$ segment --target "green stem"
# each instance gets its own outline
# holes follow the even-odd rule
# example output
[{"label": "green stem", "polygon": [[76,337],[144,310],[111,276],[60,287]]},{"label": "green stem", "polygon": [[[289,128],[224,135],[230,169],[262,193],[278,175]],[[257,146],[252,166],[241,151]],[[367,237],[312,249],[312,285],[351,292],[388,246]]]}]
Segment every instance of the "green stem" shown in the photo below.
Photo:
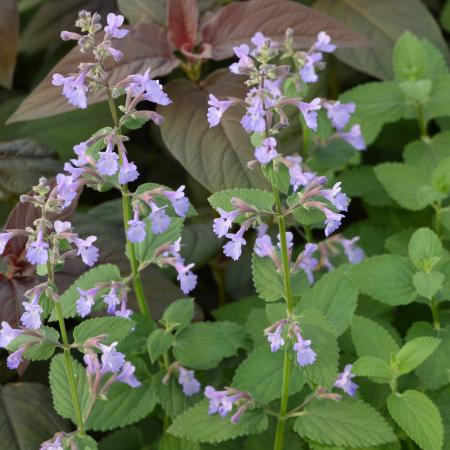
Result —
[{"label": "green stem", "polygon": [[[78,430],[82,434],[84,434],[84,423],[80,403],[78,396],[74,372],[70,350],[70,346],[61,305],[57,300],[54,304],[57,315],[61,335],[64,347],[64,357],[66,373],[73,405],[75,412]],[[49,260],[47,263],[48,279],[50,283],[53,283],[53,269]]]},{"label": "green stem", "polygon": [[433,300],[432,298],[430,307],[431,309],[433,321],[433,325],[436,330],[440,330],[441,329],[441,325],[439,315],[439,307],[438,303],[434,298]]},{"label": "green stem", "polygon": [[[286,237],[286,225],[279,192],[273,185],[272,187],[275,198],[278,217],[278,225],[280,238],[283,272],[284,291],[285,295],[288,317],[292,316],[293,308],[293,300],[291,284],[289,255]],[[274,445],[274,450],[282,450],[283,446],[287,410],[288,406],[290,374],[291,370],[291,361],[287,349],[285,348],[283,368],[283,377],[281,398],[280,411],[277,423]]]},{"label": "green stem", "polygon": [[439,238],[440,236],[441,238],[441,220],[442,210],[439,204],[434,206],[435,212],[435,231]]},{"label": "green stem", "polygon": [[[150,317],[150,311],[146,300],[137,260],[134,245],[126,238],[127,255],[130,262],[131,272],[134,290],[140,311],[143,315]],[[125,236],[128,229],[128,221],[132,219],[132,213],[131,202],[129,196],[128,186],[125,184],[122,189],[122,201],[123,217]],[[120,126],[117,111],[110,88],[106,88],[109,107],[116,131],[120,133]]]},{"label": "green stem", "polygon": [[422,106],[419,103],[416,107],[417,117],[418,122],[421,136],[423,138],[429,138],[429,136],[427,128],[427,122],[425,119]]}]

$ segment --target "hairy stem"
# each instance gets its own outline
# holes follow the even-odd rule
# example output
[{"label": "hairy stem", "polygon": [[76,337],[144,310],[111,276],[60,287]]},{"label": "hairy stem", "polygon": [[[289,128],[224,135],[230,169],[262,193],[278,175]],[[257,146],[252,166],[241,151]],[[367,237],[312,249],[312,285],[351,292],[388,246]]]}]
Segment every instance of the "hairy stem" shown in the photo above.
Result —
[{"label": "hairy stem", "polygon": [[421,136],[423,138],[429,138],[429,136],[427,126],[427,122],[425,118],[422,106],[419,103],[416,107],[417,117],[418,122]]},{"label": "hairy stem", "polygon": [[[283,276],[284,290],[288,317],[292,316],[293,308],[293,300],[291,284],[289,255],[286,237],[286,225],[279,192],[273,185],[272,187],[275,198],[278,217],[278,224],[280,240],[283,271]],[[289,356],[287,348],[285,346],[283,369],[283,377],[281,398],[280,411],[277,423],[274,445],[274,450],[282,450],[283,445],[287,410],[288,406],[291,365],[291,360]]]},{"label": "hairy stem", "polygon": [[441,325],[439,315],[439,306],[437,301],[433,298],[431,301],[430,307],[431,309],[433,321],[433,325],[436,330],[440,330],[441,329]]},{"label": "hairy stem", "polygon": [[[73,407],[75,412],[78,431],[83,434],[84,432],[84,423],[80,403],[78,396],[74,371],[72,361],[70,350],[70,346],[65,325],[63,312],[59,301],[55,301],[54,305],[57,315],[59,326],[64,348],[64,358],[66,373],[70,391]],[[53,268],[49,260],[47,263],[48,281],[53,284]]]},{"label": "hairy stem", "polygon": [[[150,311],[146,300],[137,260],[134,245],[127,238],[126,240],[127,254],[129,258],[134,290],[140,311],[143,315],[150,317]],[[131,204],[129,196],[128,186],[125,183],[122,190],[122,204],[123,214],[124,230],[126,235],[128,228],[128,222],[132,217],[132,213]],[[116,107],[112,96],[111,89],[107,88],[108,103],[115,128],[120,132],[120,126]]]}]

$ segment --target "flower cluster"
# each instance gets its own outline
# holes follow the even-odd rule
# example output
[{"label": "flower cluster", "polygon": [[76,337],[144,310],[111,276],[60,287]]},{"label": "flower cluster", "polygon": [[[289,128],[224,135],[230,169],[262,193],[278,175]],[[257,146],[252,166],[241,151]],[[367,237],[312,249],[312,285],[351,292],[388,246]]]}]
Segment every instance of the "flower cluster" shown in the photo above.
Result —
[{"label": "flower cluster", "polygon": [[200,382],[196,379],[194,371],[189,370],[184,367],[177,361],[173,362],[167,370],[167,372],[162,381],[164,384],[168,384],[173,373],[177,371],[178,375],[177,381],[182,388],[184,394],[188,397],[192,396],[200,392],[201,386]]},{"label": "flower cluster", "polygon": [[226,417],[232,410],[234,405],[238,406],[237,410],[231,418],[231,423],[237,423],[243,413],[245,413],[248,409],[254,405],[254,398],[247,392],[238,390],[230,387],[226,387],[225,390],[219,391],[210,386],[206,386],[204,392],[205,397],[209,400],[209,407],[208,411],[209,415],[219,413],[222,417]]}]

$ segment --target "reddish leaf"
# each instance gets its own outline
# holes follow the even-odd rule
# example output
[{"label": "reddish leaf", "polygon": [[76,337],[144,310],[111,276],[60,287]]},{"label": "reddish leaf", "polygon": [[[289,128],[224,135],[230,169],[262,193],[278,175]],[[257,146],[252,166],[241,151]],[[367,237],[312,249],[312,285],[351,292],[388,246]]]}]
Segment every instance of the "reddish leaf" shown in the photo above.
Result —
[{"label": "reddish leaf", "polygon": [[172,43],[176,48],[191,51],[195,45],[196,41],[199,15],[197,0],[169,0],[168,5],[168,36]]},{"label": "reddish leaf", "polygon": [[[116,83],[131,73],[141,73],[150,67],[153,78],[168,74],[180,63],[172,54],[172,49],[164,29],[155,24],[141,23],[132,28],[128,36],[115,42],[115,47],[125,53],[123,58],[119,63],[109,60],[106,66],[108,77],[107,81],[112,84]],[[61,88],[52,86],[51,81],[53,73],[60,73],[65,74],[77,71],[77,66],[82,62],[89,62],[89,57],[79,52],[79,47],[75,46],[50,72],[29,96],[25,100],[9,119],[8,123],[27,120],[31,120],[63,113],[74,109],[61,94]],[[105,100],[106,95],[103,89],[89,98],[90,104]]]},{"label": "reddish leaf", "polygon": [[318,33],[323,30],[330,34],[334,43],[341,47],[346,47],[368,45],[368,41],[362,36],[350,30],[336,20],[313,9],[292,1],[282,0],[252,0],[247,2],[233,3],[219,10],[217,14],[208,16],[202,26],[203,41],[212,46],[212,58],[216,60],[224,59],[233,55],[233,47],[249,41],[254,34],[258,31],[278,41],[283,41],[285,36],[285,30],[291,27],[294,31],[294,37],[296,44],[299,48],[309,47],[314,41]]},{"label": "reddish leaf", "polygon": [[0,3],[0,85],[10,89],[12,85],[13,75],[16,63],[19,32],[19,13],[18,15],[16,0],[1,0]]}]

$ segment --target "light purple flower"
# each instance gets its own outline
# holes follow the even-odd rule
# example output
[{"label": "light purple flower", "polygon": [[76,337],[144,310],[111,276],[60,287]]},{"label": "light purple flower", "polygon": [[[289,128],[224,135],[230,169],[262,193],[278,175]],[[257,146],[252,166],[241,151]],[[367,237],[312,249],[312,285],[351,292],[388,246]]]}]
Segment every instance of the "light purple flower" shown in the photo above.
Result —
[{"label": "light purple flower", "polygon": [[150,78],[150,69],[148,69],[142,74],[134,74],[127,77],[128,83],[125,90],[130,92],[133,96],[137,96],[142,95],[145,100],[162,105],[167,105],[172,102],[164,91],[158,80],[154,80]]},{"label": "light purple flower", "polygon": [[85,84],[86,72],[82,71],[76,76],[69,76],[65,77],[62,75],[57,73],[53,74],[52,81],[53,86],[62,86],[63,90],[62,94],[66,97],[69,103],[82,109],[85,109],[87,106],[87,98],[88,88]]},{"label": "light purple flower", "polygon": [[267,164],[279,155],[276,149],[277,143],[276,139],[272,137],[264,139],[260,147],[255,148],[255,158],[262,164]]},{"label": "light purple flower", "polygon": [[2,232],[4,233],[0,233],[0,256],[5,250],[5,248],[8,243],[10,240],[10,239],[14,237],[14,233],[10,232]]},{"label": "light purple flower", "polygon": [[238,395],[232,396],[228,396],[226,391],[218,391],[210,386],[206,386],[204,392],[209,401],[209,407],[208,414],[212,414],[219,413],[224,418],[232,409],[233,403],[243,397]]},{"label": "light purple flower", "polygon": [[349,199],[345,194],[341,192],[341,182],[334,183],[333,189],[324,189],[320,191],[320,194],[331,203],[334,207],[340,211],[347,211],[349,203]]},{"label": "light purple flower", "polygon": [[41,228],[38,233],[37,239],[31,243],[28,247],[26,256],[28,261],[32,264],[36,265],[40,265],[45,264],[48,260],[48,243],[43,241],[43,232]]},{"label": "light purple flower", "polygon": [[210,128],[218,125],[225,111],[234,103],[230,100],[220,100],[216,98],[213,94],[209,94],[209,98],[208,105],[210,106],[208,109],[207,117]]},{"label": "light purple flower", "polygon": [[158,234],[164,233],[169,228],[171,221],[170,217],[165,213],[165,207],[159,207],[153,202],[151,202],[150,205],[152,211],[149,216],[150,221],[151,219],[153,233]]},{"label": "light purple flower", "polygon": [[256,113],[246,113],[242,118],[240,123],[247,133],[253,133],[251,132],[261,133],[265,131],[266,123],[264,115]]},{"label": "light purple flower", "polygon": [[81,317],[85,317],[90,314],[91,310],[95,303],[95,298],[100,289],[99,287],[95,287],[87,290],[84,290],[78,287],[77,286],[77,290],[80,296],[76,302],[76,308],[78,313]]},{"label": "light purple flower", "polygon": [[310,103],[302,102],[298,102],[297,106],[302,114],[305,121],[307,127],[315,131],[317,130],[317,117],[318,115],[317,110],[320,110],[321,106],[321,98],[314,98]]},{"label": "light purple flower", "polygon": [[254,250],[257,255],[261,257],[264,257],[272,255],[274,251],[274,247],[271,239],[269,235],[265,235],[261,236],[256,239],[255,244]]},{"label": "light purple flower", "polygon": [[264,34],[260,32],[256,32],[254,36],[251,38],[251,42],[255,47],[254,51],[253,52],[254,55],[259,54],[267,39],[264,35]]},{"label": "light purple flower", "polygon": [[117,15],[113,13],[109,13],[107,16],[107,21],[108,25],[104,27],[104,30],[110,37],[119,39],[125,37],[130,31],[126,29],[120,29],[124,21],[124,17],[121,15]]},{"label": "light purple flower", "polygon": [[247,228],[241,227],[236,234],[231,233],[227,233],[226,236],[230,241],[224,245],[223,250],[225,255],[229,257],[235,261],[238,260],[242,253],[242,245],[246,245],[246,240],[242,237]]},{"label": "light purple flower", "polygon": [[345,367],[343,372],[339,374],[333,386],[341,389],[350,396],[355,396],[357,390],[359,386],[351,380],[356,376],[351,373],[352,368],[352,364],[347,364]]},{"label": "light purple flower", "polygon": [[[286,239],[286,243],[288,250],[291,250],[293,247],[293,242],[294,236],[292,232],[287,231],[285,234]],[[281,243],[280,234],[277,234],[277,239],[278,241],[277,246],[281,251]]]},{"label": "light purple flower", "polygon": [[18,350],[13,353],[10,354],[7,359],[7,367],[12,370],[13,369],[17,369],[22,361],[22,357],[25,350],[25,346],[21,346]]},{"label": "light purple flower", "polygon": [[273,333],[269,331],[265,333],[267,337],[268,342],[271,344],[271,352],[275,352],[279,350],[280,348],[284,346],[285,342],[282,336],[282,334],[284,326],[284,322],[283,322],[278,325]]},{"label": "light purple flower", "polygon": [[313,364],[316,361],[317,355],[311,347],[311,340],[304,340],[300,333],[296,333],[297,339],[297,343],[295,343],[293,348],[296,353],[297,351],[297,360],[298,364],[302,367]]},{"label": "light purple flower", "polygon": [[21,335],[23,332],[22,330],[14,329],[5,321],[1,321],[0,338],[0,348],[6,348],[9,344],[11,342],[17,337]]},{"label": "light purple flower", "polygon": [[104,302],[107,306],[107,310],[108,314],[110,314],[114,315],[116,311],[117,307],[120,303],[120,300],[117,295],[117,287],[113,286],[109,292],[102,297]]},{"label": "light purple flower", "polygon": [[194,375],[194,371],[186,369],[180,366],[178,367],[179,373],[178,382],[182,387],[183,393],[187,396],[191,396],[198,393],[200,390],[201,386],[199,382]]},{"label": "light purple flower", "polygon": [[355,264],[361,262],[364,258],[364,251],[360,247],[355,244],[360,239],[358,235],[349,240],[344,238],[343,237],[340,241],[346,255],[350,263]]},{"label": "light purple flower", "polygon": [[78,249],[77,255],[80,256],[85,264],[91,267],[98,261],[99,251],[97,247],[92,244],[98,239],[94,236],[90,236],[85,239],[77,238],[74,239],[74,243]]},{"label": "light purple flower", "polygon": [[197,283],[197,276],[191,270],[194,265],[193,263],[189,264],[185,266],[181,259],[175,263],[175,268],[178,274],[177,279],[180,283],[180,288],[184,294],[187,294],[195,288]]},{"label": "light purple flower", "polygon": [[122,156],[122,163],[119,171],[119,175],[118,180],[121,185],[134,181],[138,178],[139,174],[136,165],[132,162],[128,161],[124,153]]},{"label": "light purple flower", "polygon": [[298,156],[288,156],[285,158],[288,162],[288,166],[290,177],[290,183],[293,188],[293,191],[296,192],[300,186],[306,186],[314,178],[314,174],[307,172],[303,172],[301,165],[302,158]]},{"label": "light purple flower", "polygon": [[223,237],[227,234],[230,229],[232,225],[234,220],[242,213],[238,210],[233,210],[228,212],[219,207],[216,211],[220,214],[220,218],[214,219],[213,224],[213,230],[215,234],[219,237]]},{"label": "light purple flower", "polygon": [[325,236],[328,236],[327,237],[337,229],[340,227],[342,219],[343,219],[345,215],[336,213],[324,207],[322,210],[325,214],[326,215],[325,226],[326,224],[325,232]]},{"label": "light purple flower", "polygon": [[362,135],[360,125],[356,124],[352,126],[349,132],[339,132],[338,135],[356,149],[361,151],[366,149],[365,141]]},{"label": "light purple flower", "polygon": [[118,376],[117,375],[116,381],[124,383],[129,385],[130,387],[135,388],[141,386],[141,382],[138,380],[134,374],[135,370],[135,366],[129,362],[127,360],[123,365],[122,369]]},{"label": "light purple flower", "polygon": [[314,53],[310,54],[305,54],[305,62],[303,66],[300,71],[300,76],[305,83],[312,83],[318,81],[318,76],[315,70],[316,65],[322,61],[322,53]]},{"label": "light purple flower", "polygon": [[265,235],[269,229],[269,225],[268,224],[263,222],[264,223],[262,223],[256,227],[257,237],[261,237]]},{"label": "light purple flower", "polygon": [[104,373],[110,372],[115,373],[119,372],[125,363],[125,355],[122,353],[117,351],[116,347],[119,342],[115,342],[108,346],[103,344],[98,344],[98,346],[102,352],[101,360],[102,364],[101,372]]},{"label": "light purple flower", "polygon": [[164,195],[168,198],[172,205],[177,215],[181,217],[185,217],[189,209],[189,201],[185,195],[184,190],[186,186],[182,185],[175,191],[164,191]]},{"label": "light purple flower", "polygon": [[316,43],[314,45],[314,49],[321,52],[331,53],[335,51],[336,47],[336,45],[331,44],[331,38],[326,32],[322,31],[318,34]]},{"label": "light purple flower", "polygon": [[30,329],[38,329],[42,326],[41,317],[42,312],[43,314],[43,310],[39,303],[40,291],[34,295],[34,297],[31,302],[21,302],[25,310],[20,319],[23,326]]},{"label": "light purple flower", "polygon": [[98,173],[103,176],[112,176],[117,173],[119,166],[118,161],[119,157],[117,153],[112,150],[113,146],[109,145],[105,152],[98,152],[99,158],[96,165]]},{"label": "light purple flower", "polygon": [[124,301],[123,296],[121,302],[120,307],[121,308],[115,311],[115,316],[129,319],[133,313],[133,311],[132,310],[127,308],[127,304],[126,299]]},{"label": "light purple flower", "polygon": [[84,363],[85,361],[87,373],[93,375],[99,373],[100,373],[101,367],[97,354],[92,352],[87,352],[83,357]]},{"label": "light purple flower", "polygon": [[61,435],[60,435],[55,438],[51,440],[44,442],[41,446],[39,450],[64,450],[61,439]]},{"label": "light purple flower", "polygon": [[314,281],[314,277],[313,273],[318,264],[318,260],[312,256],[318,248],[317,244],[309,243],[305,245],[305,249],[299,257],[299,266],[306,274],[309,282],[311,285]]},{"label": "light purple flower", "polygon": [[66,232],[70,232],[71,228],[71,223],[67,221],[63,221],[57,220],[54,223],[54,228],[56,232],[56,233],[61,234]]},{"label": "light purple flower", "polygon": [[63,202],[63,208],[67,208],[77,196],[77,190],[79,185],[77,181],[70,175],[58,174],[56,177],[56,195],[59,200]]},{"label": "light purple flower", "polygon": [[139,209],[135,207],[134,212],[134,218],[128,222],[127,238],[130,242],[137,243],[143,242],[146,236],[145,223],[139,219]]},{"label": "light purple flower", "polygon": [[251,69],[254,65],[252,60],[249,56],[250,50],[247,44],[243,44],[238,47],[233,47],[235,55],[239,58],[238,62],[232,64],[229,69],[234,74],[243,74],[247,73],[249,69]]},{"label": "light purple flower", "polygon": [[327,116],[331,121],[334,127],[338,130],[342,130],[347,124],[350,119],[351,115],[355,112],[356,106],[354,103],[342,103],[339,101],[334,102],[325,102],[324,106],[327,110]]}]

